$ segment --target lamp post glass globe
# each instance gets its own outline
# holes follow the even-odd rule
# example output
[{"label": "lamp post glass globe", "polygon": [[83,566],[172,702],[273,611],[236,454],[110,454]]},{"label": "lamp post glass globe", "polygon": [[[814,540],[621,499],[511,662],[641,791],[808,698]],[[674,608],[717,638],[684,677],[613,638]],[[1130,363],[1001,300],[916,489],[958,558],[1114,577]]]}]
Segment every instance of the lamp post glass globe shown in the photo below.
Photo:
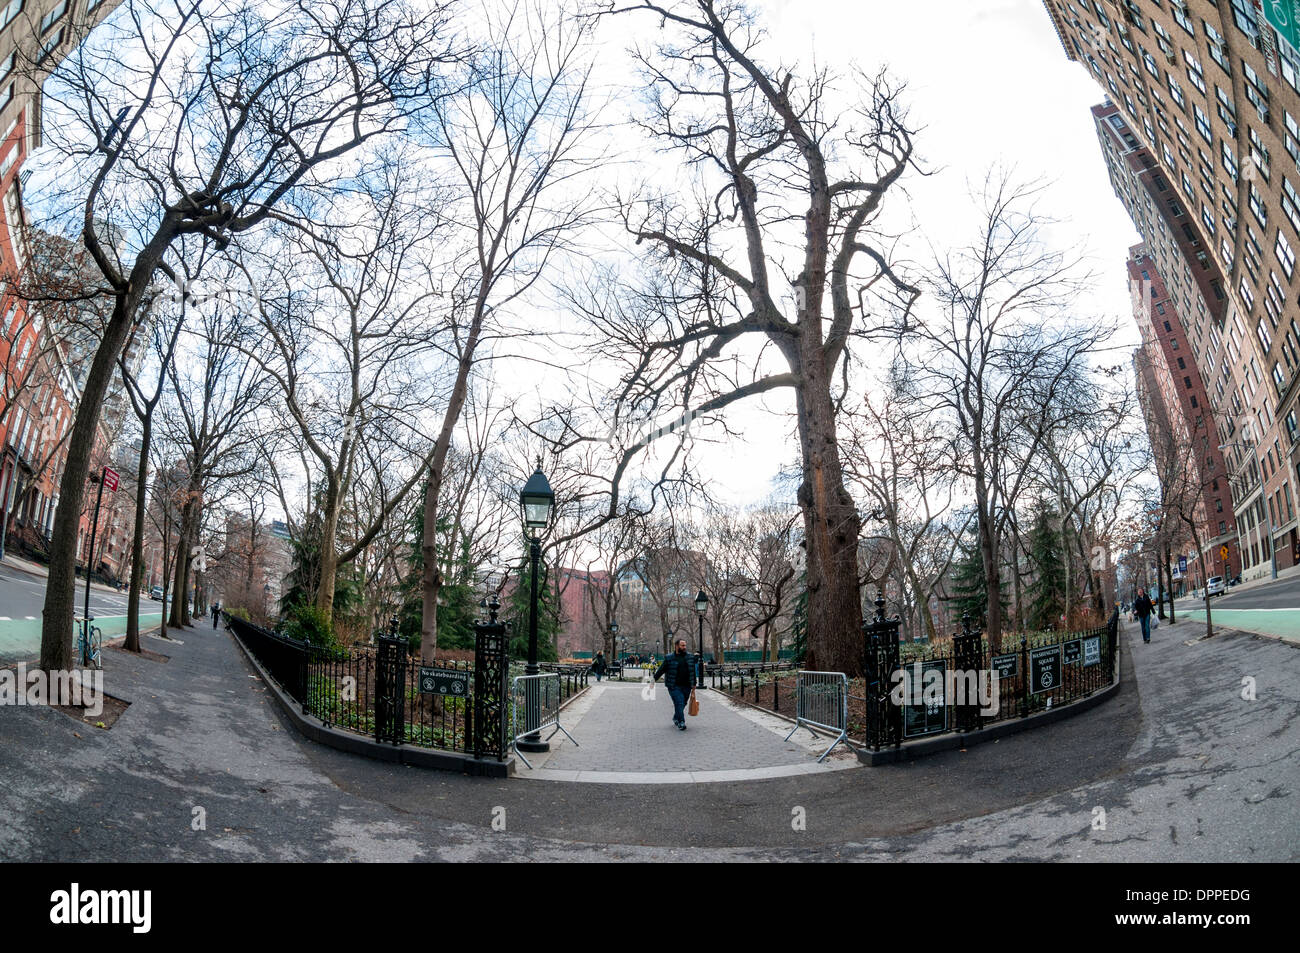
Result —
[{"label": "lamp post glass globe", "polygon": [[554,503],[554,493],[541,470],[539,461],[537,468],[521,490],[520,501],[525,524],[528,529],[535,531],[545,528],[548,523]]}]

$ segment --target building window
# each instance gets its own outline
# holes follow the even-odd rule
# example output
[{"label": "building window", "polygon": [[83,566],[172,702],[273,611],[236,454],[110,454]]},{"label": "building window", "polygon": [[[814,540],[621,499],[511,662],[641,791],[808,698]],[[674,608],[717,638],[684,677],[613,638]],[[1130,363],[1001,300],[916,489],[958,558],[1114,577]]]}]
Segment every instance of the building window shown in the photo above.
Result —
[{"label": "building window", "polygon": [[65,27],[60,27],[56,32],[52,34],[42,43],[37,55],[36,60],[38,64],[42,62],[62,43],[65,31]]},{"label": "building window", "polygon": [[45,34],[67,11],[68,5],[67,0],[59,0],[61,1],[43,17],[39,29],[39,34]]},{"label": "building window", "polygon": [[1289,281],[1292,276],[1295,264],[1295,255],[1280,228],[1277,232],[1277,238],[1275,246],[1275,252]]},{"label": "building window", "polygon": [[2,29],[14,20],[22,11],[25,4],[25,0],[11,0],[5,6],[2,12],[0,12],[0,29]]}]

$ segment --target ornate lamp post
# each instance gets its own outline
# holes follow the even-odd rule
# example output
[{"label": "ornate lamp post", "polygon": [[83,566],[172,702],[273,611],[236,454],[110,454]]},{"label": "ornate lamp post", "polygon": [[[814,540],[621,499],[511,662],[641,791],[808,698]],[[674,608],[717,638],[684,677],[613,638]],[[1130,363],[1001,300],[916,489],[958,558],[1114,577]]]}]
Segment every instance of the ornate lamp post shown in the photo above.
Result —
[{"label": "ornate lamp post", "polygon": [[619,627],[617,621],[611,620],[609,627],[611,650],[614,662],[618,661],[617,654],[618,650],[617,645],[617,638]]},{"label": "ornate lamp post", "polygon": [[[525,526],[530,533],[531,585],[528,658],[525,675],[537,675],[538,609],[538,582],[540,551],[539,532],[547,526],[554,503],[554,494],[540,467],[540,458],[534,473],[527,481],[520,493],[520,503]],[[518,745],[521,750],[533,752],[549,751],[549,745],[540,739],[538,728],[540,717],[540,698],[535,690],[529,690],[527,695],[525,728],[530,732]]]},{"label": "ornate lamp post", "polygon": [[695,606],[699,621],[699,631],[698,646],[699,652],[698,659],[697,688],[704,688],[703,634],[704,618],[707,609],[709,600],[704,590],[700,589],[695,599]]}]

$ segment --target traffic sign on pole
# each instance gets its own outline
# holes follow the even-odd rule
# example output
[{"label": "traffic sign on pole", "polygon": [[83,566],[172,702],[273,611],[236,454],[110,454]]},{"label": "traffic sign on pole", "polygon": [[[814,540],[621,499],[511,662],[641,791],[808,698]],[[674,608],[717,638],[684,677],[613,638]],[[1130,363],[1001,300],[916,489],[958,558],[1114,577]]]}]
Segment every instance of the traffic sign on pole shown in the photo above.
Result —
[{"label": "traffic sign on pole", "polygon": [[117,491],[119,484],[119,474],[110,467],[104,466],[102,474],[102,484],[104,488],[111,492]]}]

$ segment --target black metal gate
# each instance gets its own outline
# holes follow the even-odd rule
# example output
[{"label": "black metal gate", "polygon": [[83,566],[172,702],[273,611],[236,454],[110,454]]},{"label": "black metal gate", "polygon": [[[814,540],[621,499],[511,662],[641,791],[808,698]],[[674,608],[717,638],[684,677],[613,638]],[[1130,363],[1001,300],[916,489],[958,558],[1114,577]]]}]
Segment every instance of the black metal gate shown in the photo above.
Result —
[{"label": "black metal gate", "polygon": [[405,740],[406,729],[405,704],[407,679],[406,674],[408,649],[406,641],[396,635],[395,631],[379,635],[375,675],[375,697],[374,708],[376,741],[382,743],[402,744]]},{"label": "black metal gate", "polygon": [[[982,725],[978,699],[970,697],[972,688],[982,683],[987,674],[983,669],[982,632],[977,628],[972,631],[969,613],[962,613],[962,630],[953,639],[954,667],[959,676],[953,681],[960,693],[961,704],[955,705],[955,731],[966,732],[978,730]],[[974,683],[970,680],[969,673],[976,673]]]},{"label": "black metal gate", "polygon": [[506,686],[508,675],[508,643],[505,624],[497,621],[496,612],[499,605],[494,597],[490,607],[490,621],[475,624],[475,659],[472,737],[473,752],[476,758],[493,757],[503,761],[507,750],[506,729],[508,696]]},{"label": "black metal gate", "polygon": [[864,623],[866,694],[866,743],[877,752],[881,746],[900,746],[902,733],[901,706],[891,703],[890,694],[894,686],[894,674],[899,668],[899,648],[898,639],[900,620],[897,616],[891,619],[885,618],[883,593],[875,599],[876,612],[874,618]]}]

